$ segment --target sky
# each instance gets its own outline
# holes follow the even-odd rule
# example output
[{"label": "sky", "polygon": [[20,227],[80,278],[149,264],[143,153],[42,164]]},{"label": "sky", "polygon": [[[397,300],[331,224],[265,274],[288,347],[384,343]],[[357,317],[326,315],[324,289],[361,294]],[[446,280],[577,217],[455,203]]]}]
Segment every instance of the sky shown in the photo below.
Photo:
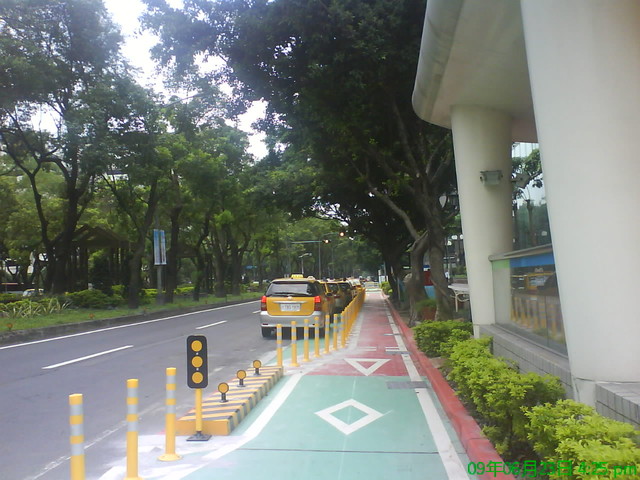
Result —
[{"label": "sky", "polygon": [[[138,79],[144,86],[150,86],[159,91],[164,90],[161,81],[154,71],[154,63],[151,59],[149,51],[156,41],[153,35],[147,32],[141,33],[139,28],[138,17],[144,12],[144,6],[140,0],[103,0],[114,21],[120,25],[125,41],[123,52],[133,66],[142,69],[142,74],[138,75]],[[264,114],[264,104],[255,103],[248,112],[240,117],[237,127],[250,134],[249,139],[250,143],[249,152],[259,159],[263,158],[267,153],[267,149],[264,143],[264,134],[253,131],[250,125]],[[172,5],[180,0],[171,0]]]}]

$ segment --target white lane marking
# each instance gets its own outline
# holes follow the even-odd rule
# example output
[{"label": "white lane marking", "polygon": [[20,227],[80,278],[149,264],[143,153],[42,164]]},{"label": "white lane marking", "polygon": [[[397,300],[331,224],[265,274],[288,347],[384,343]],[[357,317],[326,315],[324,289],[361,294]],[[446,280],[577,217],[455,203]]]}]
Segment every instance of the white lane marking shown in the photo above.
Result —
[{"label": "white lane marking", "polygon": [[134,347],[132,345],[128,345],[120,347],[97,353],[82,357],[51,365],[43,367],[41,369],[51,369],[71,364],[79,362],[85,360],[108,354]]},{"label": "white lane marking", "polygon": [[1,350],[27,346],[75,337],[119,329],[160,322],[176,318],[223,309],[246,305],[253,302],[246,302],[246,303],[229,305],[177,315],[151,320],[122,325],[84,332],[34,341],[0,347]]},{"label": "white lane marking", "polygon": [[259,311],[256,311],[252,312],[252,314],[257,314],[261,312]]},{"label": "white lane marking", "polygon": [[[224,437],[230,441],[219,448],[201,457],[196,465],[164,465],[160,477],[155,477],[152,475],[158,472],[154,471],[141,472],[145,478],[160,478],[163,480],[180,480],[208,465],[211,461],[216,460],[236,450],[257,437],[285,402],[293,391],[304,374],[299,372],[288,377],[287,381],[270,403],[246,431],[243,435],[235,437],[234,436]],[[122,477],[124,471],[122,467],[114,467],[100,478],[100,480],[115,480]]]},{"label": "white lane marking", "polygon": [[207,328],[214,326],[215,326],[226,323],[228,322],[225,320],[223,321],[221,321],[206,325],[198,327],[196,327],[196,330]]},{"label": "white lane marking", "polygon": [[[365,376],[369,376],[385,364],[391,360],[389,359],[361,358],[345,358],[344,360]],[[370,367],[365,367],[362,363],[371,363]]]},{"label": "white lane marking", "polygon": [[[432,398],[427,389],[422,388],[414,390],[435,442],[440,457],[450,480],[467,480],[469,479],[441,418],[436,408]],[[423,381],[409,355],[402,353],[402,358],[408,373],[411,381]],[[399,334],[394,336],[401,351],[407,351],[406,346],[394,319],[387,309],[387,317],[393,332]]]},{"label": "white lane marking", "polygon": [[229,453],[237,449],[249,441],[255,439],[262,431],[288,398],[304,375],[303,373],[294,373],[289,379],[272,401],[246,431],[244,435],[236,442],[204,456],[205,460],[214,460],[220,458]]}]

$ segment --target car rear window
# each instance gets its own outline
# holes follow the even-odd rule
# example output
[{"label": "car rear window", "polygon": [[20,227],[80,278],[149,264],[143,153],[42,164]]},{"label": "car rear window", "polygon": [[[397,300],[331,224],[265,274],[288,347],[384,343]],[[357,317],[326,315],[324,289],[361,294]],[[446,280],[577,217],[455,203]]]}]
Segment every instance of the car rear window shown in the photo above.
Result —
[{"label": "car rear window", "polygon": [[266,293],[266,296],[315,296],[319,294],[313,283],[297,282],[273,282],[269,287]]}]

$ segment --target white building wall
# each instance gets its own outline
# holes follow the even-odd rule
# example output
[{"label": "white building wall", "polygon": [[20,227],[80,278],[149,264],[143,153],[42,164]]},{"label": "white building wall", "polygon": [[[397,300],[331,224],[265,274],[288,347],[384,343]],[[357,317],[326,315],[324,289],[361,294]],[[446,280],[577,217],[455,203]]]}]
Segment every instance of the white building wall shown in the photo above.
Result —
[{"label": "white building wall", "polygon": [[568,349],[576,399],[593,404],[596,381],[640,382],[640,311],[637,303],[640,268],[640,161],[639,157],[640,119],[640,2],[633,0],[606,2],[598,0],[521,0],[527,54],[538,136],[543,164],[545,185]]}]

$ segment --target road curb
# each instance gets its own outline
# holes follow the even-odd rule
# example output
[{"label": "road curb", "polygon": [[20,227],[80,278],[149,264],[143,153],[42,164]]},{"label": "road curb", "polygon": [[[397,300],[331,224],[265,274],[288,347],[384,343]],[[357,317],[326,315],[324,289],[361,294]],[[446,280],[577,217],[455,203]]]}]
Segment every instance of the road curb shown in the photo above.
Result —
[{"label": "road curb", "polygon": [[204,310],[238,304],[253,302],[259,300],[259,298],[248,300],[241,300],[224,302],[165,310],[149,313],[115,317],[105,319],[91,320],[31,329],[10,331],[0,333],[0,346],[17,344],[32,341],[85,332],[97,329],[128,324],[133,324],[168,317],[175,315],[198,312]]},{"label": "road curb", "polygon": [[[237,386],[237,377],[226,382],[229,388],[225,402],[220,399],[220,394],[211,394],[202,401],[202,433],[217,436],[226,436],[230,434],[259,402],[278,382],[284,376],[284,368],[276,366],[261,367],[262,374],[245,377],[245,387]],[[176,434],[183,436],[196,434],[195,406],[185,415],[176,420]]]},{"label": "road curb", "polygon": [[[418,349],[413,336],[413,331],[406,325],[393,305],[387,298],[387,303],[394,318],[399,327],[414,361],[420,368],[424,376],[428,378],[441,404],[453,426],[471,462],[482,462],[486,466],[490,461],[497,466],[503,466],[504,462],[491,443],[482,432],[476,421],[468,412],[439,370],[435,368],[428,357]],[[499,472],[476,475],[484,480],[494,479],[515,480],[515,476]]]}]

